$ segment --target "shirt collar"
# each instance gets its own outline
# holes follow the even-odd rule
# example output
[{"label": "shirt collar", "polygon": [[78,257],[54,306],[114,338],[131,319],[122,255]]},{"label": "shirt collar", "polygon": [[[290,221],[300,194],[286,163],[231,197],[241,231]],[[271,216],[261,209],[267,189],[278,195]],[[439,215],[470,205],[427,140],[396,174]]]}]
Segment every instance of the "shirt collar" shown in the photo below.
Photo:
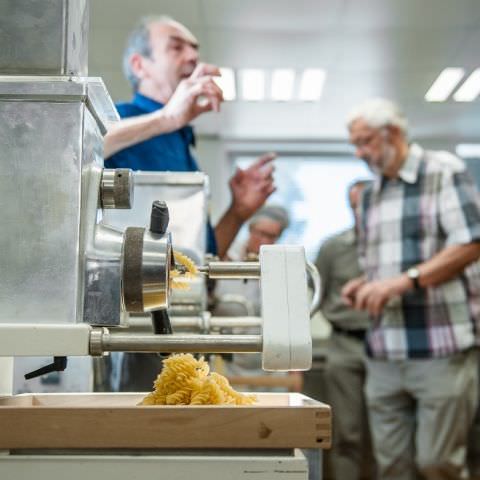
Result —
[{"label": "shirt collar", "polygon": [[164,104],[156,101],[139,93],[140,92],[135,92],[132,103],[139,107],[141,109],[149,113],[156,111],[164,107]]},{"label": "shirt collar", "polygon": [[[412,143],[409,147],[409,149],[407,157],[398,173],[398,178],[406,183],[413,184],[417,181],[421,160],[424,154],[424,150],[419,144]],[[372,189],[374,192],[378,192],[382,190],[386,183],[393,181],[397,181],[397,179],[390,180],[390,179],[382,175],[374,177]]]},{"label": "shirt collar", "polygon": [[414,143],[410,145],[408,155],[398,174],[399,178],[403,180],[404,182],[412,184],[416,182],[417,180],[421,159],[424,155],[424,151],[420,145]]}]

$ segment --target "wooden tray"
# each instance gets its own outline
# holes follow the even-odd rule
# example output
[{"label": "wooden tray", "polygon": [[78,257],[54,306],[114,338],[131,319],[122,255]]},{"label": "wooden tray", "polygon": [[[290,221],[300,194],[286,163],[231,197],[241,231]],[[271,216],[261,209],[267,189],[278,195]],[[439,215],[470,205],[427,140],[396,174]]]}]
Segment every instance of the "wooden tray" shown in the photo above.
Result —
[{"label": "wooden tray", "polygon": [[175,448],[329,448],[331,441],[331,415],[329,406],[298,393],[257,393],[258,404],[245,406],[136,406],[146,394],[138,393],[82,393],[76,394],[25,394],[8,397],[0,397],[0,449],[107,449],[126,448],[130,449]]}]

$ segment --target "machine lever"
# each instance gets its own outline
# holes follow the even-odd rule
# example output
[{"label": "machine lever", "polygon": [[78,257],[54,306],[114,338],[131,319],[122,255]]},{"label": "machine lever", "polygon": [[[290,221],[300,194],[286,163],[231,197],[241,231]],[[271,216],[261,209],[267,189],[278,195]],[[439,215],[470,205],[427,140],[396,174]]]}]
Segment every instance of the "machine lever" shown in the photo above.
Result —
[{"label": "machine lever", "polygon": [[[154,333],[159,335],[172,334],[173,332],[170,319],[167,310],[159,310],[153,311],[151,313],[153,329]],[[159,355],[162,357],[167,357],[169,353],[160,353]]]},{"label": "machine lever", "polygon": [[[150,230],[152,233],[164,235],[167,231],[169,220],[169,212],[167,204],[163,201],[157,201],[159,200],[153,202],[152,207],[150,223]],[[170,320],[166,310],[159,310],[151,312],[153,328],[155,334],[171,334],[173,333]],[[174,266],[175,264],[172,250],[172,257],[170,260]]]},{"label": "machine lever", "polygon": [[152,318],[153,329],[155,334],[172,334],[173,332],[170,320],[168,314],[167,310],[159,310],[151,312]]},{"label": "machine lever", "polygon": [[34,378],[53,372],[58,371],[64,371],[67,366],[67,357],[61,356],[55,356],[53,363],[40,368],[24,375],[24,378],[28,380]]},{"label": "machine lever", "polygon": [[164,235],[167,230],[169,222],[169,212],[167,204],[163,201],[153,201],[150,222],[150,230],[152,233]]}]

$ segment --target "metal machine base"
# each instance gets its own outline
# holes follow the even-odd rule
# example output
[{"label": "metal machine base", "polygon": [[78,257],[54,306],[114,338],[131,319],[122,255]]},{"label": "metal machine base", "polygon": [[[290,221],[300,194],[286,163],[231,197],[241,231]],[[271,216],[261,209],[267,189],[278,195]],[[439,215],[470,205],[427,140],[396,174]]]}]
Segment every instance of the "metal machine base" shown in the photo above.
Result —
[{"label": "metal machine base", "polygon": [[292,451],[214,451],[209,452],[167,453],[149,452],[117,454],[109,452],[102,454],[63,454],[33,455],[25,453],[0,455],[0,478],[11,480],[64,480],[67,474],[69,480],[99,479],[106,480],[131,480],[135,478],[154,478],[158,480],[208,480],[217,479],[240,480],[264,480],[268,479],[283,480],[321,480],[321,450],[300,451],[296,449]]}]

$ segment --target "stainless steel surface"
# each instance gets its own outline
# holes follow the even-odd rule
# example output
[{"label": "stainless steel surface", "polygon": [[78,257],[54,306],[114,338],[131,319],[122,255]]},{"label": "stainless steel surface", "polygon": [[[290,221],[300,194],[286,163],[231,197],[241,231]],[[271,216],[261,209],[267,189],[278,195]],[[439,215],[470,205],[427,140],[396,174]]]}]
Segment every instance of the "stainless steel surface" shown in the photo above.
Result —
[{"label": "stainless steel surface", "polygon": [[[135,171],[133,175],[135,191],[135,200],[131,210],[108,210],[104,212],[104,220],[109,224],[121,229],[128,227],[147,227],[150,222],[151,203],[156,200],[165,200],[168,206],[170,218],[169,227],[172,237],[173,248],[189,256],[197,264],[203,264],[206,247],[206,228],[209,188],[207,176],[200,172],[141,172]],[[192,315],[197,315],[206,310],[207,297],[204,279],[199,277],[189,282],[190,288],[187,292],[177,289],[170,292],[169,302],[172,309],[180,309],[184,312],[189,311]]]},{"label": "stainless steel surface", "polygon": [[13,95],[9,100],[0,98],[0,156],[3,172],[0,176],[0,222],[2,230],[0,245],[0,321],[28,322],[34,320],[40,323],[75,322],[80,313],[77,304],[77,286],[80,273],[78,258],[81,191],[78,187],[82,166],[82,129],[86,106],[80,102],[70,103],[59,103],[18,101]]},{"label": "stainless steel surface", "polygon": [[[87,110],[84,132],[83,147],[85,167],[81,176],[78,180],[80,184],[82,201],[80,207],[81,216],[79,225],[80,237],[80,248],[77,253],[81,266],[79,279],[78,294],[79,302],[83,302],[83,316],[78,320],[92,325],[107,326],[116,326],[126,323],[127,317],[122,307],[121,286],[121,257],[123,245],[123,233],[104,224],[99,203],[99,194],[103,169],[102,164],[103,144],[101,134],[101,126],[98,122],[98,116],[91,115],[91,110]],[[93,163],[89,164],[89,159],[94,159]],[[112,100],[107,96],[104,101]]]},{"label": "stainless steel surface", "polygon": [[[102,332],[101,339],[101,352],[163,352],[167,353],[180,352],[217,353],[244,352],[262,352],[262,337],[258,335],[140,335],[136,335],[117,333],[106,333]],[[98,337],[95,337],[95,352],[98,352]]]},{"label": "stainless steel surface", "polygon": [[152,233],[148,230],[145,230],[143,242],[142,271],[142,283],[143,303],[144,311],[147,312],[160,309],[166,309],[169,305],[169,299],[168,295],[171,254],[171,238],[169,233],[162,236]]},{"label": "stainless steel surface", "polygon": [[210,262],[205,266],[199,267],[199,271],[208,275],[209,278],[214,279],[253,279],[260,278],[260,266],[259,262]]},{"label": "stainless steel surface", "polygon": [[20,76],[0,75],[0,99],[4,98],[9,99],[13,97],[19,100],[61,102],[73,102],[84,101],[87,107],[96,121],[102,135],[106,132],[109,124],[119,119],[118,113],[109,94],[101,78],[83,77],[48,76]]},{"label": "stainless steel surface", "polygon": [[0,72],[4,74],[12,74],[27,75],[31,74],[44,75],[87,75],[88,45],[87,41],[88,33],[88,0],[44,0],[40,1],[24,0],[1,0],[0,5],[0,43],[2,47],[0,51]]},{"label": "stainless steel surface", "polygon": [[[108,95],[103,102],[89,102],[89,79],[66,79],[58,77],[37,78],[1,77],[0,82],[0,138],[2,149],[0,156],[6,174],[0,176],[1,206],[0,218],[4,235],[0,236],[0,247],[3,253],[0,259],[0,268],[3,274],[0,280],[0,322],[28,323],[33,319],[39,323],[66,323],[85,322],[103,325],[120,325],[124,319],[121,311],[120,280],[121,234],[102,225],[98,201],[102,164],[103,143],[99,118],[110,118],[114,108]],[[97,104],[95,116],[89,106]],[[103,111],[99,108],[110,103],[110,107]]]},{"label": "stainless steel surface", "polygon": [[87,106],[98,123],[102,135],[104,135],[108,129],[108,125],[111,123],[119,120],[119,115],[117,111],[102,79],[97,77],[88,77],[88,95],[86,99]]},{"label": "stainless steel surface", "polygon": [[104,169],[102,174],[101,189],[101,197],[102,207],[105,209],[130,209],[133,203],[133,175],[131,169]]},{"label": "stainless steel surface", "polygon": [[104,355],[102,343],[103,337],[104,335],[108,334],[108,330],[105,328],[93,328],[90,333],[90,346],[89,350],[91,356],[102,356]]},{"label": "stainless steel surface", "polygon": [[313,296],[311,301],[310,310],[310,316],[312,317],[318,310],[320,305],[322,292],[321,289],[321,279],[318,270],[315,265],[311,262],[307,260],[306,263],[306,267],[307,273],[311,280],[313,287]]},{"label": "stainless steel surface", "polygon": [[[261,317],[252,316],[238,317],[229,317],[211,316],[209,312],[205,312],[201,316],[178,316],[170,315],[171,324],[174,332],[180,332],[185,331],[206,333],[217,332],[224,329],[260,327],[262,323]],[[152,322],[150,316],[130,315],[128,329],[122,329],[121,332],[141,332],[152,331]]]},{"label": "stainless steel surface", "polygon": [[151,203],[156,200],[165,200],[168,206],[170,217],[169,227],[174,247],[189,256],[198,264],[203,264],[206,246],[206,226],[209,188],[208,179],[205,174],[198,172],[183,173],[175,172],[142,172],[134,171],[135,201],[131,210],[119,211],[110,210],[105,213],[105,221],[112,226],[123,229],[129,226],[138,227],[147,227],[150,222]]}]

